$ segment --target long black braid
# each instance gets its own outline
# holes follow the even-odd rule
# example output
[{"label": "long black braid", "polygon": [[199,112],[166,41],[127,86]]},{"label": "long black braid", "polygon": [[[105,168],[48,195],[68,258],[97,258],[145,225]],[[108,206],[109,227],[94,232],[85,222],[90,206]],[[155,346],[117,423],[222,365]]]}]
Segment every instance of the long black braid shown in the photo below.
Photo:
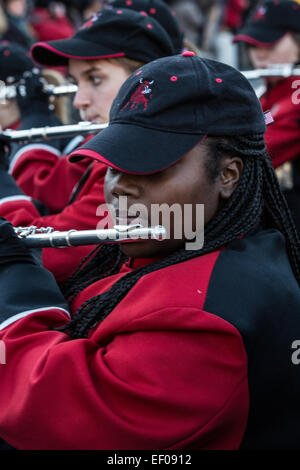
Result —
[{"label": "long black braid", "polygon": [[[296,229],[285,200],[282,194],[273,169],[270,158],[266,151],[263,134],[249,136],[207,139],[208,157],[205,163],[208,176],[212,182],[218,174],[220,158],[224,155],[237,156],[243,159],[244,167],[238,186],[219,212],[205,227],[205,239],[204,246],[199,250],[187,250],[183,248],[160,260],[137,269],[120,278],[107,292],[95,296],[84,303],[78,310],[71,321],[59,330],[69,332],[71,339],[86,337],[90,329],[105,318],[114,309],[141,277],[147,274],[213,251],[250,232],[261,225],[267,228],[276,228],[285,235],[288,253],[294,274],[300,286],[300,244]],[[92,253],[93,257],[85,260],[63,287],[63,292],[70,303],[83,289],[97,280],[119,272],[125,258],[118,244],[101,246]]]}]

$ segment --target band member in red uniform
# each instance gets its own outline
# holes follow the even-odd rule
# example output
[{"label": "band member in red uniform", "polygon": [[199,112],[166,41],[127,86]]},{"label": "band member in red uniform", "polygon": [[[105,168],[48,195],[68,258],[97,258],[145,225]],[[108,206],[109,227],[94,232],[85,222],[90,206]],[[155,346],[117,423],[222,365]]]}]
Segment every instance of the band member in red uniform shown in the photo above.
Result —
[{"label": "band member in red uniform", "polygon": [[[80,110],[82,119],[89,121],[107,122],[112,101],[125,79],[140,65],[159,57],[172,55],[174,50],[169,36],[157,21],[134,11],[110,8],[96,15],[84,25],[72,38],[44,43],[36,43],[32,50],[33,59],[43,65],[67,65],[70,78],[79,86],[74,99],[74,106]],[[106,166],[99,163],[93,165],[89,159],[74,165],[51,144],[39,143],[24,146],[15,153],[10,163],[9,174],[3,170],[0,176],[1,183],[0,200],[0,214],[17,226],[21,225],[52,226],[57,230],[84,229],[95,229],[101,217],[97,214],[98,205],[104,202],[103,187]],[[43,250],[43,264],[53,272],[58,281],[65,280],[72,272],[84,256],[90,251],[92,247],[76,247],[68,252]],[[50,215],[41,215],[33,200],[45,205]]]},{"label": "band member in red uniform", "polygon": [[[242,41],[247,44],[249,57],[255,68],[267,68],[275,64],[296,64],[300,58],[300,4],[294,1],[273,1],[269,0],[259,5],[249,18],[244,27],[234,38],[235,42]],[[300,229],[300,143],[299,135],[300,109],[298,99],[293,99],[297,94],[294,84],[296,77],[291,76],[286,78],[280,77],[270,77],[266,78],[267,89],[260,100],[264,110],[271,110],[275,123],[268,128],[266,135],[267,148],[275,168],[278,168],[286,162],[292,162],[293,182],[293,189],[284,191],[294,216],[298,229]]]},{"label": "band member in red uniform", "polygon": [[[1,88],[0,111],[0,125],[2,130],[8,129],[13,129],[26,128],[26,122],[28,118],[28,113],[34,114],[36,121],[40,126],[45,125],[54,126],[62,124],[56,114],[50,110],[48,96],[44,93],[40,93],[36,94],[30,103],[30,108],[24,109],[24,104],[26,100],[17,96],[14,98],[6,99],[4,94],[5,86],[13,86],[17,88],[21,83],[25,74],[31,75],[33,68],[38,81],[47,73],[50,74],[48,70],[37,68],[30,56],[29,50],[16,43],[4,40],[0,42],[0,72]],[[40,80],[39,85],[42,89],[42,83]],[[60,74],[56,75],[60,78]]]},{"label": "band member in red uniform", "polygon": [[[84,141],[84,137],[78,135],[62,150],[55,141],[35,143],[31,145],[26,145],[16,149],[14,145],[10,160],[10,171],[23,191],[28,195],[45,204],[50,213],[60,212],[70,200],[71,195],[74,200],[73,188],[78,193],[78,180],[85,166],[66,166],[66,159],[60,156],[69,152]],[[111,102],[124,79],[137,68],[144,63],[159,56],[172,54],[171,49],[166,49],[165,43],[160,39],[162,48],[156,51],[158,38],[156,30],[151,43],[139,38],[140,50],[127,52],[126,58],[114,57],[108,61],[121,68],[107,66],[105,61],[101,59],[101,69],[105,76],[113,76],[114,80],[104,86],[96,81],[92,90],[93,96],[88,97],[93,103],[88,105],[86,96],[87,90],[83,88],[83,83],[77,81],[79,86],[78,96],[75,96],[73,104],[80,111],[81,120],[101,122],[108,122]],[[158,21],[168,34],[174,46],[174,53],[182,44],[182,37],[178,25],[169,8],[159,0],[141,0],[130,7],[145,15],[149,14],[151,27],[151,17]],[[32,83],[38,81],[34,74],[26,79],[26,87],[33,91],[24,97],[19,96],[19,104],[21,108],[24,124],[20,129],[52,125],[48,120],[48,109],[44,116],[33,111],[37,101],[36,97],[39,84],[34,88]],[[62,65],[74,65],[75,69],[79,66],[77,61],[71,58],[63,57],[59,51],[51,56],[47,52],[51,46],[65,49],[66,43],[51,41],[47,43],[37,43],[32,50],[35,61],[45,66]],[[101,12],[97,29],[88,27],[93,23],[97,15],[85,24],[83,36],[87,35],[89,42],[97,45],[103,41],[103,36],[106,42],[112,33],[115,44],[108,52],[114,53],[120,49],[122,38],[113,31],[114,25],[109,26],[105,32],[100,21],[105,22],[108,13]],[[125,11],[116,3],[117,10],[110,5],[105,8],[119,13]],[[69,77],[72,81],[77,80],[69,70]],[[138,23],[137,17],[131,20]],[[125,2],[124,7],[129,8]],[[58,183],[63,180],[63,184]],[[79,30],[79,39],[81,34]]]},{"label": "band member in red uniform", "polygon": [[[281,192],[264,143],[265,122],[259,101],[247,79],[232,67],[185,52],[180,56],[159,59],[142,67],[125,82],[112,105],[109,127],[71,154],[72,159],[89,157],[109,166],[105,182],[105,199],[115,211],[116,222],[131,222],[130,211],[121,213],[118,208],[121,197],[127,197],[129,208],[138,203],[149,211],[155,205],[190,207],[192,216],[204,204],[204,244],[188,248],[186,232],[177,237],[172,233],[175,225],[187,224],[182,217],[172,219],[168,239],[105,244],[65,283],[63,296],[50,273],[35,263],[23,241],[17,238],[12,226],[2,218],[0,225],[1,340],[6,347],[7,363],[0,366],[0,436],[17,449],[267,449],[297,448],[300,413],[298,403],[300,377],[296,364],[300,325],[300,264],[299,239]],[[143,226],[152,225],[150,218],[144,217]],[[137,99],[137,92],[145,95],[145,101]]]}]

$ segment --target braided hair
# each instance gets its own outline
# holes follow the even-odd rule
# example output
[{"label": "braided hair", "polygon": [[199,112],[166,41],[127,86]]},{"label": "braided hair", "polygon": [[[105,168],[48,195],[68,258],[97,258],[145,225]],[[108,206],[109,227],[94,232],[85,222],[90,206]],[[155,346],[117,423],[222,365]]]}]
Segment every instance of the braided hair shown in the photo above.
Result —
[{"label": "braided hair", "polygon": [[[216,250],[239,237],[249,233],[260,225],[266,228],[276,228],[285,236],[288,254],[293,271],[300,286],[300,246],[297,232],[285,199],[282,194],[268,154],[265,147],[263,134],[254,135],[207,139],[208,155],[205,162],[205,167],[208,178],[213,182],[219,173],[220,160],[223,155],[238,156],[244,161],[244,167],[240,180],[234,192],[214,218],[209,221],[205,228],[205,241],[203,247],[198,250],[187,250],[182,248],[164,258],[132,271],[121,278],[107,291],[90,299],[83,303],[69,323],[58,329],[62,331],[67,331],[72,339],[87,337],[89,330],[105,319],[138,281],[144,275]],[[70,302],[87,286],[98,280],[119,272],[120,268],[126,259],[118,244],[99,246],[81,264],[65,284],[62,289],[65,296]]]}]

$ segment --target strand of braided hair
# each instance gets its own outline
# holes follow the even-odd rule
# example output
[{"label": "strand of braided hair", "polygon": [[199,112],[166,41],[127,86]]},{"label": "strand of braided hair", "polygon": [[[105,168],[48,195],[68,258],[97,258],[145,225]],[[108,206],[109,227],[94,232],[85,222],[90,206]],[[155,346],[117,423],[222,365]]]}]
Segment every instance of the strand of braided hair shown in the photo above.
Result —
[{"label": "strand of braided hair", "polygon": [[[239,184],[230,198],[219,212],[205,227],[205,241],[201,250],[187,250],[183,248],[160,260],[137,269],[125,275],[114,284],[109,290],[86,301],[78,310],[71,321],[58,330],[67,331],[72,339],[87,337],[89,330],[102,321],[114,309],[141,277],[147,274],[216,250],[241,236],[245,236],[260,225],[266,228],[276,228],[285,235],[288,254],[293,271],[300,286],[300,244],[296,229],[285,199],[282,194],[268,154],[265,147],[263,134],[249,136],[207,139],[208,158],[205,163],[208,177],[213,181],[217,177],[219,170],[219,163],[222,155],[238,156],[243,159],[244,167]],[[79,292],[95,281],[118,272],[124,260],[120,247],[116,245],[105,245],[96,250],[92,259],[84,263],[73,275],[63,289],[66,298],[72,302]]]}]

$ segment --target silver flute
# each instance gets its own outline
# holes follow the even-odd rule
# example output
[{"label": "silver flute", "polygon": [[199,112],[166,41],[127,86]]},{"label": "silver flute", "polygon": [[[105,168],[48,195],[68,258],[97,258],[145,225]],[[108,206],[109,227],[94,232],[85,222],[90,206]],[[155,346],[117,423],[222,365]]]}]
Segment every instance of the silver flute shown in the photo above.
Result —
[{"label": "silver flute", "polygon": [[[77,92],[78,86],[74,84],[55,85],[49,84],[45,84],[43,90],[46,95],[53,96],[63,96],[69,94],[74,94]],[[3,103],[8,100],[15,99],[17,95],[17,87],[19,88],[20,92],[24,96],[26,96],[26,89],[25,85],[6,85],[4,81],[0,81],[0,103]]]},{"label": "silver flute", "polygon": [[45,227],[37,228],[36,226],[22,227],[15,227],[14,229],[19,238],[23,239],[25,244],[29,247],[36,248],[45,248],[50,247],[54,248],[71,247],[87,245],[95,245],[103,243],[111,243],[134,242],[139,240],[148,239],[163,240],[166,236],[166,230],[163,226],[147,227],[143,227],[139,224],[133,225],[117,225],[110,229],[82,230],[56,231],[51,227]]},{"label": "silver flute", "polygon": [[101,123],[85,121],[82,121],[76,124],[56,126],[49,126],[38,128],[33,128],[21,130],[17,130],[7,129],[1,132],[0,133],[0,141],[3,140],[9,143],[24,143],[42,140],[47,140],[64,137],[66,138],[75,136],[79,134],[94,134],[107,127],[109,123]]},{"label": "silver flute", "polygon": [[298,67],[294,64],[290,64],[286,63],[287,64],[277,64],[271,65],[267,68],[263,69],[256,69],[252,70],[242,71],[240,72],[249,80],[257,79],[259,78],[277,76],[285,78],[292,76],[300,76],[300,67]]},{"label": "silver flute", "polygon": [[[240,72],[249,80],[265,77],[278,76],[286,77],[291,76],[300,76],[300,67],[294,64],[285,63],[287,64],[278,64],[270,65],[268,68],[242,71]],[[62,85],[45,84],[43,90],[46,95],[53,96],[62,96],[76,93],[78,89],[77,85],[71,83],[67,83]],[[26,95],[26,88],[24,85],[6,85],[4,81],[0,81],[0,103],[3,103],[7,100],[16,98],[17,94],[17,86],[19,87],[21,94]]]}]

